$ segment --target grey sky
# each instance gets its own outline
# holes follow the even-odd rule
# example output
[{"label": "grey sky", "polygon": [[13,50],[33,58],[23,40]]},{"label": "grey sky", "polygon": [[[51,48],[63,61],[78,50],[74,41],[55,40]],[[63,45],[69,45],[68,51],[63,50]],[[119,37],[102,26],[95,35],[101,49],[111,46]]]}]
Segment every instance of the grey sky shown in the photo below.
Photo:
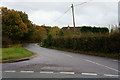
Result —
[{"label": "grey sky", "polygon": [[[82,3],[82,2],[69,2],[71,1],[66,2],[62,1],[64,2],[44,2],[32,0],[24,2],[24,1],[19,2],[19,1],[12,0],[11,2],[6,2],[8,1],[1,2],[1,6],[3,6],[8,7],[8,8],[17,10],[25,12],[28,14],[29,18],[34,24],[43,25],[43,24],[51,26],[56,26],[63,27],[68,25],[72,26],[72,19],[71,8],[64,16],[62,16],[66,10],[70,7],[72,3],[75,5]],[[79,26],[83,25],[100,26],[108,26],[112,24],[117,24],[118,22],[118,2],[98,2],[92,1],[85,4],[79,6],[75,6],[75,15],[76,25]],[[61,15],[60,19],[56,19]],[[85,0],[88,1],[90,0]],[[53,21],[56,20],[58,21]]]}]

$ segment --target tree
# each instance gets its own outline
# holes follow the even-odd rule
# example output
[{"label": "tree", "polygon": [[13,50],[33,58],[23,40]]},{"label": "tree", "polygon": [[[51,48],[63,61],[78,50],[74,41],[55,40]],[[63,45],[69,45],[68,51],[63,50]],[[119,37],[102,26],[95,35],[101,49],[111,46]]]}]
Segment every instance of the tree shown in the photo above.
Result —
[{"label": "tree", "polygon": [[108,33],[109,31],[109,29],[105,27],[92,27],[88,26],[84,26],[80,28],[80,32],[85,33]]},{"label": "tree", "polygon": [[52,27],[49,32],[49,34],[51,34],[53,38],[55,38],[59,36],[60,29],[57,27]]},{"label": "tree", "polygon": [[8,9],[5,7],[0,8],[2,9],[2,32],[4,37],[8,37],[4,39],[9,39],[13,41],[14,42],[19,41],[19,42],[23,41],[21,42],[25,41],[26,37],[25,39],[26,36],[28,40],[29,39],[31,35],[34,30],[33,24],[31,22],[28,18],[28,15],[27,14],[20,11],[16,11],[12,9]]},{"label": "tree", "polygon": [[86,26],[84,26],[80,28],[80,32],[85,33],[92,32],[92,27],[87,26],[89,27]]},{"label": "tree", "polygon": [[42,41],[47,38],[47,33],[46,29],[40,26],[36,25],[35,26],[36,28],[35,29],[32,37],[34,41]]}]

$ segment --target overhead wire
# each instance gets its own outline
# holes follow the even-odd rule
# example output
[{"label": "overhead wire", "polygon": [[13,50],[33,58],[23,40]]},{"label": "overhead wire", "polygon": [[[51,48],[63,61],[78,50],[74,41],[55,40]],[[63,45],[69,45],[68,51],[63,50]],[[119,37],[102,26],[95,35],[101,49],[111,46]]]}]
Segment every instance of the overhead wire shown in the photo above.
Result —
[{"label": "overhead wire", "polygon": [[90,1],[83,2],[79,4],[73,5],[76,6],[77,6],[85,4],[93,0],[88,0]]},{"label": "overhead wire", "polygon": [[[55,22],[62,18],[71,8],[70,6],[62,15],[56,18],[56,19],[49,23],[48,24]],[[93,1],[91,0],[78,4],[74,5],[74,7],[81,5],[82,5],[89,2],[89,1]]]},{"label": "overhead wire", "polygon": [[56,22],[57,21],[63,17],[71,8],[70,6],[62,15],[58,17],[54,20],[51,22],[50,23]]},{"label": "overhead wire", "polygon": [[73,5],[76,6],[82,5],[88,2],[84,2],[79,4]]}]

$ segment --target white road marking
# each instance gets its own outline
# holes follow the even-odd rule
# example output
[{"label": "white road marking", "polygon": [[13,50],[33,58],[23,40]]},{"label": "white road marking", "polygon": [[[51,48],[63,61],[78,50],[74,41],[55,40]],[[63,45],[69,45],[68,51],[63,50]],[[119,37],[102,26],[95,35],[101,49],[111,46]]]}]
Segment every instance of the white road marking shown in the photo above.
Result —
[{"label": "white road marking", "polygon": [[6,72],[17,72],[15,71],[3,71]]},{"label": "white road marking", "polygon": [[80,73],[83,75],[89,75],[96,76],[98,74],[92,73]]},{"label": "white road marking", "polygon": [[67,56],[72,57],[71,55],[67,55]]},{"label": "white road marking", "polygon": [[31,62],[29,61],[22,61],[25,62]]},{"label": "white road marking", "polygon": [[117,60],[111,60],[114,61],[119,61]]},{"label": "white road marking", "polygon": [[102,66],[115,71],[118,72],[120,72],[119,70],[106,66],[95,62],[90,60],[84,59],[86,61],[93,63],[97,65]]},{"label": "white road marking", "polygon": [[62,53],[65,54],[66,56],[73,57],[71,55],[67,55],[66,53]]},{"label": "white road marking", "polygon": [[50,74],[54,72],[42,71],[40,71],[40,73],[46,73]]},{"label": "white road marking", "polygon": [[34,71],[21,71],[19,72],[26,73],[34,73]]},{"label": "white road marking", "polygon": [[73,72],[61,72],[59,73],[66,74],[76,74]]},{"label": "white road marking", "polygon": [[117,77],[120,75],[114,75],[108,74],[104,74],[104,76],[109,76],[114,77],[112,76]]}]

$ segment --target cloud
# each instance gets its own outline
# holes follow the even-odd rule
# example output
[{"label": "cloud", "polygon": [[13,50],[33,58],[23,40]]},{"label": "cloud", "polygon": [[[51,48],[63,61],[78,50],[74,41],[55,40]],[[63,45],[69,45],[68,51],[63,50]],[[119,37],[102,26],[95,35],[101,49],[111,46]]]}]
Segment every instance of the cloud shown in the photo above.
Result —
[{"label": "cloud", "polygon": [[[117,12],[118,8],[117,6],[116,3],[92,3],[88,5],[80,8],[78,8],[75,10],[79,12],[76,12],[77,18],[76,16],[76,20],[80,21],[76,23],[80,24],[79,23],[83,24],[96,25],[96,24],[100,26],[105,25],[105,26],[108,25],[113,24],[117,24],[118,16],[118,10]],[[79,10],[81,11],[78,11]]]},{"label": "cloud", "polygon": [[[1,2],[83,2],[88,1],[90,0],[1,0]],[[92,0],[90,1],[97,2],[118,2],[120,0]]]},{"label": "cloud", "polygon": [[[52,22],[50,21],[55,19],[57,19],[55,18],[59,15],[61,15],[61,13],[56,11],[47,11],[47,12],[43,10],[38,10],[40,11],[36,11],[34,12],[29,14],[29,19],[32,20],[33,23],[36,22],[36,24],[42,24],[40,25],[44,24]],[[53,18],[53,16],[54,16],[54,17]]]},{"label": "cloud", "polygon": [[[62,27],[64,26],[71,25],[72,27],[72,17],[71,8],[63,17],[64,12],[69,8],[70,8],[72,3],[75,4],[73,5],[79,4],[82,2],[27,2],[27,1],[25,2],[21,0],[21,2],[17,2],[17,0],[11,0],[11,2],[2,2],[1,6],[5,6],[11,9],[13,9],[25,12],[28,14],[30,20],[34,23],[40,25],[44,24],[53,26],[55,26],[53,25]],[[76,24],[77,26],[82,25],[92,25],[103,26],[107,26],[111,24],[117,24],[118,18],[118,7],[117,2],[90,2],[83,5],[75,6],[75,16]],[[60,16],[63,16],[59,19],[56,22],[55,20]],[[30,0],[32,1],[34,0]],[[89,0],[85,0],[87,1]]]}]

